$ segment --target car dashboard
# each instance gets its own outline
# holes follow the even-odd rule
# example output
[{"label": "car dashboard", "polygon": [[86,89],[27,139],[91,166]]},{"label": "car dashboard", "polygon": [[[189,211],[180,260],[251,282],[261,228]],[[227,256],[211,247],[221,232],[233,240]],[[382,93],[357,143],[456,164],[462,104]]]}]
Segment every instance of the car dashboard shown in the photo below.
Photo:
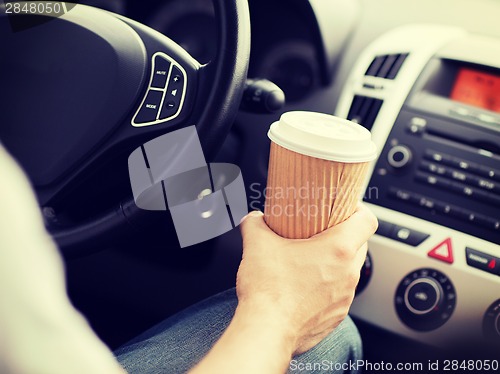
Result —
[{"label": "car dashboard", "polygon": [[[500,3],[493,0],[458,1],[454,0],[431,1],[363,0],[300,1],[250,0],[252,43],[249,78],[267,78],[282,88],[288,100],[283,110],[307,110],[329,113],[358,122],[369,129],[379,149],[379,156],[367,178],[364,200],[379,218],[379,229],[369,243],[369,256],[362,271],[361,282],[350,313],[355,319],[405,338],[439,348],[453,347],[459,341],[469,346],[493,347],[500,352],[500,60],[500,27],[497,21]],[[210,0],[180,0],[134,2],[133,1],[88,2],[147,24],[170,37],[203,63],[210,61],[215,52],[213,14]],[[250,209],[262,209],[269,151],[268,127],[281,113],[263,114],[241,112],[217,159],[239,165],[244,177]],[[209,266],[228,275],[217,287],[229,286],[240,261],[234,250],[241,247],[240,235],[234,231],[210,242],[223,263],[212,261]]]},{"label": "car dashboard", "polygon": [[457,27],[426,25],[411,25],[396,28],[375,41],[363,51],[352,71],[336,109],[336,114],[360,121],[370,128],[382,151],[373,169],[364,198],[379,218],[379,230],[370,243],[372,278],[353,306],[352,313],[377,325],[419,341],[445,347],[453,341],[481,342],[486,337],[498,342],[498,327],[500,258],[499,247],[500,240],[499,135],[500,116],[498,107],[500,72],[496,57],[500,51],[500,40],[470,34]]}]

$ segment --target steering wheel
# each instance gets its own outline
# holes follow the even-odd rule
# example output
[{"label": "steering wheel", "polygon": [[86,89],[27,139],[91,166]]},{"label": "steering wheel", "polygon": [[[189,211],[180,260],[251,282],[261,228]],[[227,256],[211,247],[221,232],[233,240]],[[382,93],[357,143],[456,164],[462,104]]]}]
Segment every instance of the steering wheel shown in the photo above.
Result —
[{"label": "steering wheel", "polygon": [[31,15],[9,14],[2,10],[0,17],[0,32],[4,51],[0,61],[0,103],[0,140],[24,168],[33,184],[48,228],[66,257],[80,256],[88,252],[89,244],[109,240],[148,214],[136,207],[131,193],[116,206],[104,210],[82,222],[66,222],[50,206],[64,197],[70,196],[76,185],[92,177],[93,170],[104,164],[127,163],[127,158],[133,150],[153,138],[195,124],[207,160],[213,158],[228,132],[238,110],[247,74],[250,49],[250,20],[247,0],[213,0],[217,28],[218,48],[215,59],[203,66],[172,40],[144,25],[119,15],[87,6],[64,3],[60,14],[39,8]]}]

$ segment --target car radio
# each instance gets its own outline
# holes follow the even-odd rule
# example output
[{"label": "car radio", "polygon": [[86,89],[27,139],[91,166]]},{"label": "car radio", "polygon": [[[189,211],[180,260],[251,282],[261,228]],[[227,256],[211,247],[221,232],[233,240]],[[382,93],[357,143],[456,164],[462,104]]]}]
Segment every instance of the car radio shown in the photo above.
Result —
[{"label": "car radio", "polygon": [[[500,70],[493,69],[435,57],[427,66],[408,97],[394,124],[376,166],[368,187],[378,187],[377,197],[370,193],[364,200],[415,216],[495,243],[500,244]],[[500,260],[496,267],[491,269],[500,275]]]}]

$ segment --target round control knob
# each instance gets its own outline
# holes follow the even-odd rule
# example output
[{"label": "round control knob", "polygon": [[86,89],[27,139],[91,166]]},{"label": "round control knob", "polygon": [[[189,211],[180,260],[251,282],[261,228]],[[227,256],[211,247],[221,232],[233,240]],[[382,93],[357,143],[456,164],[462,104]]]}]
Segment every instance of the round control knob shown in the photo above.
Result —
[{"label": "round control knob", "polygon": [[406,308],[416,315],[423,315],[429,313],[438,305],[442,297],[442,291],[438,282],[431,278],[419,278],[411,283],[406,290],[404,300]]},{"label": "round control knob", "polygon": [[412,152],[407,146],[403,145],[398,145],[391,148],[388,153],[387,158],[389,165],[397,169],[402,168],[406,166],[411,162],[412,156]]},{"label": "round control knob", "polygon": [[397,289],[395,299],[395,305],[397,313],[402,322],[412,329],[419,331],[430,331],[436,329],[444,324],[451,316],[454,310],[456,302],[456,295],[454,287],[448,278],[442,273],[436,270],[430,269],[421,269],[408,274],[400,283]]},{"label": "round control knob", "polygon": [[372,256],[368,253],[364,263],[362,267],[360,275],[360,279],[356,288],[356,296],[360,293],[365,289],[369,282],[370,281],[373,270],[373,263],[371,257]]},{"label": "round control knob", "polygon": [[500,298],[490,306],[485,314],[483,321],[483,331],[486,338],[493,343],[500,345]]}]

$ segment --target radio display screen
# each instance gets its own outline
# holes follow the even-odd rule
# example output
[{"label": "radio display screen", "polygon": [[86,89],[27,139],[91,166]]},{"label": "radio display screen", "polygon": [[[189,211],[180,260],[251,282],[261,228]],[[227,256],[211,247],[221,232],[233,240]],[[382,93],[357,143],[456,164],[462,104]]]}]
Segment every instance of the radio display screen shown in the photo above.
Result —
[{"label": "radio display screen", "polygon": [[460,68],[457,75],[451,91],[450,98],[457,101],[470,105],[496,112],[500,112],[500,76],[468,68]]}]

